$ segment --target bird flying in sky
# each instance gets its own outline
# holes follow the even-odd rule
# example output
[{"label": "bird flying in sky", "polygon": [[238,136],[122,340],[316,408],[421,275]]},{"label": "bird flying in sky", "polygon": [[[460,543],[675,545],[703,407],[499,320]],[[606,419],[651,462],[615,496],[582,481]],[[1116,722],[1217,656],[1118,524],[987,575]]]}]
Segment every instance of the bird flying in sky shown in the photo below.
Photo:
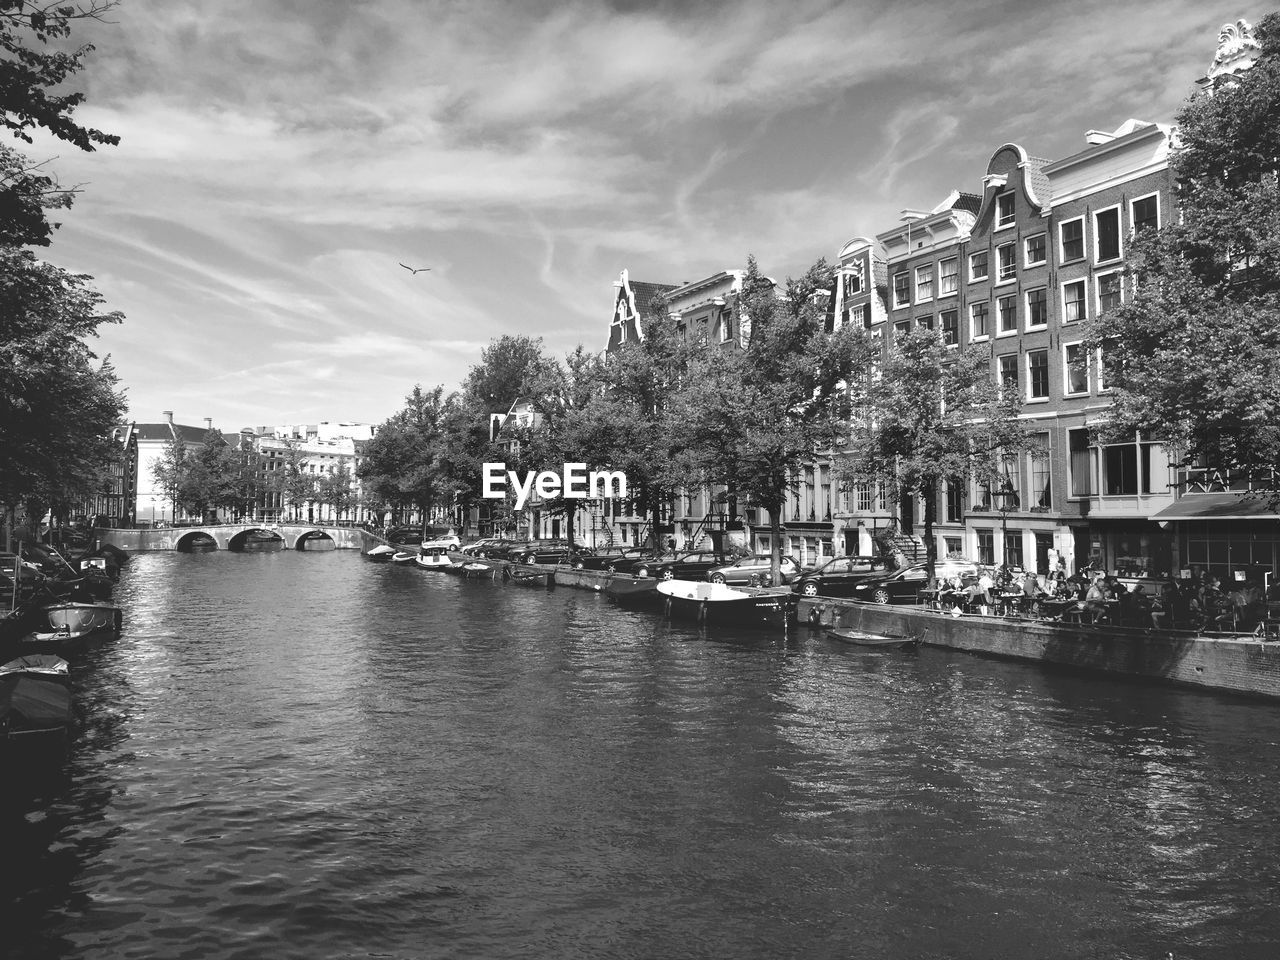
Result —
[{"label": "bird flying in sky", "polygon": [[428,267],[420,268],[414,268],[407,265],[401,262],[399,265],[408,270],[415,275],[419,272],[429,271],[432,269]]}]

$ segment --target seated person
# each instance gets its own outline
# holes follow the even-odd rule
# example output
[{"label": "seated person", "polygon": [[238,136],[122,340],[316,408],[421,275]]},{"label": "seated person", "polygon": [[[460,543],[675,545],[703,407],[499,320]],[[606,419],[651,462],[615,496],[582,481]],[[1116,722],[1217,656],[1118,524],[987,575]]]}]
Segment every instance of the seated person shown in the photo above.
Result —
[{"label": "seated person", "polygon": [[1091,583],[1086,593],[1082,609],[1083,613],[1093,622],[1105,621],[1109,619],[1106,588],[1102,576],[1098,575]]}]

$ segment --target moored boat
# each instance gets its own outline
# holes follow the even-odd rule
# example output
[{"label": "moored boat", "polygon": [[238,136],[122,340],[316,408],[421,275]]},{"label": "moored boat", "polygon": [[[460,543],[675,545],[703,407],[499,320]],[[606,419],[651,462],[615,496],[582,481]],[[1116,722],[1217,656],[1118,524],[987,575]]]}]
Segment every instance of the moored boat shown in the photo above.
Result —
[{"label": "moored boat", "polygon": [[67,639],[76,639],[94,634],[117,633],[122,629],[122,609],[114,604],[103,602],[80,602],[68,601],[44,605],[40,614],[45,623],[39,629],[43,632],[65,633]]},{"label": "moored boat", "polygon": [[923,637],[923,633],[911,636],[890,636],[862,631],[843,629],[830,629],[826,631],[828,637],[846,643],[858,646],[888,648],[913,647],[919,645]]},{"label": "moored boat", "polygon": [[657,588],[659,581],[652,578],[641,578],[626,574],[612,574],[605,584],[603,592],[618,603],[630,605],[653,602],[663,599]]},{"label": "moored boat", "polygon": [[400,564],[413,563],[419,554],[415,551],[397,551],[390,557],[391,562]]},{"label": "moored boat", "polygon": [[415,559],[415,563],[422,568],[438,570],[446,570],[453,564],[448,555],[447,549],[438,547],[424,549]]},{"label": "moored boat", "polygon": [[365,555],[368,559],[376,561],[386,561],[392,559],[397,552],[395,548],[386,544],[380,544],[368,550]]},{"label": "moored boat", "polygon": [[511,566],[504,573],[504,578],[515,584],[522,586],[541,587],[547,588],[554,585],[554,571],[544,570],[530,570],[526,568]]},{"label": "moored boat", "polygon": [[29,740],[64,740],[74,721],[68,662],[52,654],[41,653],[22,656],[0,665],[0,739],[12,745]]},{"label": "moored boat", "polygon": [[798,597],[788,589],[768,588],[740,588],[718,583],[673,579],[657,582],[657,590],[666,600],[667,614],[672,617],[694,620],[707,625],[729,624],[733,625],[780,626],[784,627],[793,620]]}]

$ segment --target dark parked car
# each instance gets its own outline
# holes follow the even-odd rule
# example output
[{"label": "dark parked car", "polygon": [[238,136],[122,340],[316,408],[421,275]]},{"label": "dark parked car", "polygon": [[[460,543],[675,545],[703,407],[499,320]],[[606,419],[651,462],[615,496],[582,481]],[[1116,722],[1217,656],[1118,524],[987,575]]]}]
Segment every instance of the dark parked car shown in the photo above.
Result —
[{"label": "dark parked car", "polygon": [[709,571],[726,563],[726,557],[713,551],[678,551],[674,554],[663,558],[637,563],[632,572],[639,577],[654,577],[660,579],[687,579],[702,580]]},{"label": "dark parked car", "polygon": [[508,559],[511,553],[527,549],[529,545],[527,541],[502,539],[476,547],[474,551],[475,556],[484,559]]},{"label": "dark parked car", "polygon": [[570,546],[566,541],[553,542],[534,542],[528,549],[512,552],[509,557],[513,562],[547,564],[571,564],[575,557],[590,555],[591,551],[584,546]]},{"label": "dark parked car", "polygon": [[646,566],[671,558],[670,555],[665,555],[649,549],[639,549],[626,556],[614,560],[604,567],[611,572],[624,573],[636,575],[636,568],[640,566]]},{"label": "dark parked car", "polygon": [[845,556],[832,559],[812,570],[805,571],[792,581],[792,590],[806,596],[853,596],[855,585],[868,577],[890,572],[890,562],[883,557],[863,556]]},{"label": "dark parked car", "polygon": [[[918,599],[919,591],[925,587],[927,582],[926,564],[916,563],[887,574],[870,576],[855,584],[852,595],[854,599],[882,603],[911,603]],[[947,559],[936,561],[935,574],[940,579],[956,576],[963,578],[975,577],[979,574],[977,564],[967,561]]]},{"label": "dark parked car", "polygon": [[629,564],[642,559],[652,558],[652,551],[647,548],[625,547],[606,547],[594,551],[587,555],[575,558],[572,565],[577,569],[600,570],[614,570],[617,565],[625,563]]},{"label": "dark parked car", "polygon": [[[771,556],[747,556],[727,565],[714,568],[707,573],[707,579],[713,582],[725,583],[733,585],[767,585],[771,579]],[[800,565],[792,556],[782,555],[780,563],[780,571],[783,584],[789,583],[802,572]]]}]

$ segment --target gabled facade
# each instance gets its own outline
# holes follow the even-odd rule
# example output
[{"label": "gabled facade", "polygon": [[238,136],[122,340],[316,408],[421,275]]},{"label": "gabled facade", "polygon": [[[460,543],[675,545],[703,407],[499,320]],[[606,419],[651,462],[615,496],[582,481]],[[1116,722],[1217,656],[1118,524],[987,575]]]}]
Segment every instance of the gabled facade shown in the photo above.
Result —
[{"label": "gabled facade", "polygon": [[625,343],[640,340],[643,336],[643,319],[650,313],[655,298],[677,288],[676,284],[662,284],[631,280],[627,270],[623,269],[618,280],[614,282],[613,315],[606,352],[613,352]]}]

